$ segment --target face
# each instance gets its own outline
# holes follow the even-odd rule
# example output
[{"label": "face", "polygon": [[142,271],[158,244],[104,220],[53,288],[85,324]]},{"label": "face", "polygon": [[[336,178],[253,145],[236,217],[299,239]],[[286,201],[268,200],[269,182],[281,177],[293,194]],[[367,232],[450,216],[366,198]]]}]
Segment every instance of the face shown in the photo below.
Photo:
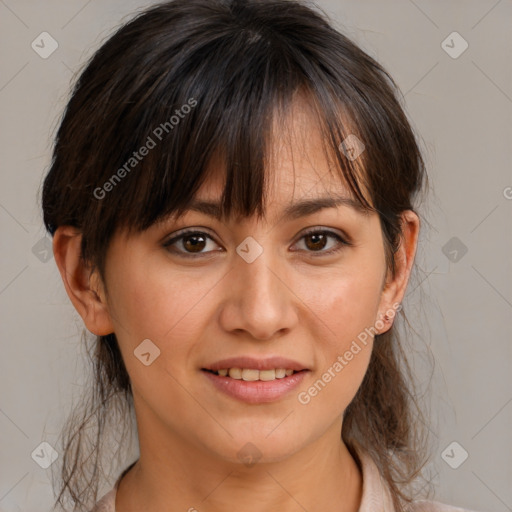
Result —
[{"label": "face", "polygon": [[[261,460],[278,461],[319,439],[333,427],[340,433],[342,416],[361,383],[368,366],[373,343],[372,328],[397,299],[382,293],[386,275],[384,244],[378,215],[361,213],[347,203],[294,215],[285,215],[285,210],[295,204],[328,196],[351,196],[329,169],[318,134],[304,110],[295,109],[290,144],[275,145],[265,219],[218,219],[204,212],[190,210],[179,220],[169,218],[136,235],[116,234],[109,248],[105,269],[108,311],[131,380],[140,436],[171,440],[227,461],[238,461],[255,447]],[[220,166],[213,166],[211,176],[198,192],[195,200],[218,203],[224,185]],[[214,374],[213,370],[235,368],[258,370],[258,365],[271,371],[243,372],[241,381],[232,369],[233,377]],[[295,369],[294,375],[282,377],[282,370]],[[232,358],[246,358],[241,361],[223,361]],[[194,232],[183,236],[185,228]]]}]

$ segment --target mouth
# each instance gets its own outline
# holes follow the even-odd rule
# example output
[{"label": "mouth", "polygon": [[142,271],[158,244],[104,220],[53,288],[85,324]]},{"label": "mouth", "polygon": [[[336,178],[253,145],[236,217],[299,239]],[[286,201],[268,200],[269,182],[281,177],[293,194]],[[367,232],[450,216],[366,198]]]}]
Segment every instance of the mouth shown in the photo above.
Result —
[{"label": "mouth", "polygon": [[[299,372],[293,369],[279,368],[265,370],[261,370],[248,368],[242,368],[234,367],[232,368],[224,368],[217,370],[212,370],[203,368],[202,370],[219,376],[237,380],[242,380],[247,382],[264,381],[273,381],[277,379],[284,379]],[[299,370],[303,372],[308,370]]]},{"label": "mouth", "polygon": [[263,360],[259,360],[252,358],[233,358],[217,362],[200,370],[215,389],[230,397],[246,403],[253,404],[272,402],[283,398],[299,385],[311,370],[296,362],[282,358],[271,358]]}]

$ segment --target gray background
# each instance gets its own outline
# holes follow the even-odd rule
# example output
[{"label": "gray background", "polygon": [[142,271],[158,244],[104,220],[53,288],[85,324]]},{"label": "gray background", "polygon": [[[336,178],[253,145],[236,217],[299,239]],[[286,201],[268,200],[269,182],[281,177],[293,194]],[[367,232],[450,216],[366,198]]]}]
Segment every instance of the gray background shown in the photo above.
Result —
[{"label": "gray background", "polygon": [[[463,0],[322,1],[318,4],[336,20],[337,26],[386,67],[404,93],[407,111],[421,139],[432,186],[429,200],[420,208],[423,224],[417,259],[417,274],[410,283],[404,306],[419,335],[413,342],[419,375],[423,375],[424,354],[430,350],[435,362],[433,381],[421,380],[431,395],[432,462],[426,468],[436,487],[435,499],[480,511],[512,511],[512,347],[511,341],[512,285],[512,183],[511,160],[512,105],[511,48],[512,2],[508,0]],[[31,512],[49,510],[52,502],[50,471],[37,465],[31,456],[43,440],[55,447],[60,428],[72,404],[83,392],[86,378],[81,345],[82,322],[66,295],[43,229],[39,207],[39,188],[50,161],[51,142],[75,72],[123,19],[151,2],[82,0],[0,0],[0,36],[2,52],[0,83],[1,124],[0,223],[1,230],[0,319],[2,350],[0,377],[0,512]],[[55,53],[43,60],[30,45],[45,30],[59,43]],[[452,59],[441,44],[454,30],[470,45],[460,56]],[[460,50],[462,41],[447,39],[452,52]],[[449,466],[460,463],[464,449],[470,455],[456,470]],[[114,481],[105,482],[106,491]]]}]

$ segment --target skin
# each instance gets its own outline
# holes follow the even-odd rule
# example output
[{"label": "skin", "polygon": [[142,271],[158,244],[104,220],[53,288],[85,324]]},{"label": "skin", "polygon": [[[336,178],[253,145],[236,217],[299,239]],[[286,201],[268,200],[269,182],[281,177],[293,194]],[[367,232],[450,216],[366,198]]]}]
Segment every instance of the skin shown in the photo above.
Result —
[{"label": "skin", "polygon": [[[218,220],[198,212],[188,212],[181,220],[167,219],[138,234],[115,233],[107,254],[105,282],[79,262],[80,232],[69,226],[60,226],[54,237],[54,253],[67,293],[89,331],[99,336],[115,332],[132,384],[141,458],[121,481],[116,498],[116,511],[223,511],[237,508],[250,512],[269,511],[358,511],[362,492],[362,477],[358,466],[341,439],[342,415],[359,387],[369,364],[373,339],[306,405],[299,403],[297,394],[308,389],[349,347],[361,332],[374,325],[404,297],[416,250],[420,221],[413,211],[403,211],[403,242],[395,256],[397,271],[393,279],[386,269],[382,234],[377,212],[365,216],[345,205],[319,211],[310,216],[283,221],[282,210],[296,200],[343,192],[339,179],[330,173],[314,121],[306,107],[298,101],[292,110],[290,145],[275,139],[265,219]],[[279,355],[298,360],[311,370],[299,388],[278,401],[262,404],[246,404],[217,391],[199,369],[221,358],[241,355],[266,356]],[[199,251],[208,257],[185,258],[162,245],[172,234],[189,226],[212,236]],[[302,235],[307,228],[323,228],[350,237],[352,244],[331,255],[322,255],[339,244],[329,236],[324,246]],[[199,190],[196,198],[219,200],[223,184],[221,164],[212,160],[210,177]],[[234,250],[249,235],[265,249],[253,263],[247,264]],[[161,354],[147,367],[133,354],[135,347],[147,338],[160,348]],[[250,441],[262,454],[257,463],[248,468],[236,455]],[[175,251],[194,253],[177,241]],[[393,318],[382,324],[379,333],[390,329]]]}]

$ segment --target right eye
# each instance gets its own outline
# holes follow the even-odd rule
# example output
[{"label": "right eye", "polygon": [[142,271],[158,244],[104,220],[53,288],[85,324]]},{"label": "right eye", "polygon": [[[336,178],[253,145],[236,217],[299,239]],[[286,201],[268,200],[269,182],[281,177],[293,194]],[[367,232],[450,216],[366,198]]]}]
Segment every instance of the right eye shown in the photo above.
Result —
[{"label": "right eye", "polygon": [[163,243],[164,247],[169,249],[173,253],[185,257],[190,257],[194,258],[214,251],[202,251],[207,246],[208,240],[214,242],[213,238],[206,233],[197,230],[189,229],[180,233]]}]

